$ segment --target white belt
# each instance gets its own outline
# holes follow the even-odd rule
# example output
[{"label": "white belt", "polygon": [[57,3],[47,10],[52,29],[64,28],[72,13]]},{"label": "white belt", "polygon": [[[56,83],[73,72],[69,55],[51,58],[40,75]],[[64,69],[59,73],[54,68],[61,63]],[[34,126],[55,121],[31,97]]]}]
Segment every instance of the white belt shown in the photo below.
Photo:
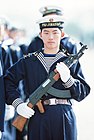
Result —
[{"label": "white belt", "polygon": [[70,103],[65,99],[60,99],[53,98],[43,101],[43,104],[46,105],[53,105],[62,104],[66,104],[70,105]]}]

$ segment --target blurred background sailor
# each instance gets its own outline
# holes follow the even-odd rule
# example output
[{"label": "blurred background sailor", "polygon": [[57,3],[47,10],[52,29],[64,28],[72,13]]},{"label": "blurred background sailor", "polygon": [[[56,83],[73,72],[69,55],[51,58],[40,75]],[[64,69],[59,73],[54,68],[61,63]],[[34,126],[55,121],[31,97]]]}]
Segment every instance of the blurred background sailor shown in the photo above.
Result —
[{"label": "blurred background sailor", "polygon": [[[3,55],[2,56],[3,62],[3,74],[5,74],[5,71],[16,62],[25,54],[26,54],[26,50],[27,46],[26,47],[24,39],[25,37],[25,30],[16,28],[16,27],[11,26],[11,24],[8,19],[4,16],[1,16],[0,19],[0,45],[2,50],[2,54],[1,53],[1,51],[0,50],[0,55]],[[12,127],[11,123],[15,115],[14,109],[13,106],[9,105],[6,104],[5,107],[5,114],[4,121],[5,119],[4,128],[4,132],[2,138],[2,139],[7,140],[12,140],[14,136],[14,140],[16,139],[17,140],[18,133],[17,135],[16,133],[16,129],[13,127]],[[20,94],[21,92],[21,96],[24,100],[25,97],[24,96],[24,83],[22,80],[19,84],[19,90],[21,91]],[[19,133],[19,138],[23,138],[23,136],[20,137],[21,133]],[[3,96],[1,97],[2,101],[3,101]],[[3,103],[2,106],[3,108]]]}]

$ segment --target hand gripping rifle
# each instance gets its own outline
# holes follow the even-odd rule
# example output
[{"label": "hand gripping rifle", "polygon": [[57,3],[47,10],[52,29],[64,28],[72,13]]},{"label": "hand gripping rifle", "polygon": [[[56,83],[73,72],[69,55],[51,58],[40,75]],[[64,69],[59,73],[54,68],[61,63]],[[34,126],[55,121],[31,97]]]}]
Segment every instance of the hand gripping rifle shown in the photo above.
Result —
[{"label": "hand gripping rifle", "polygon": [[[29,100],[28,107],[33,108],[35,104],[36,105],[37,105],[38,108],[41,113],[44,113],[44,109],[42,104],[41,101],[41,97],[47,93],[47,92],[52,86],[57,80],[58,82],[59,76],[60,78],[59,73],[54,72],[53,70],[49,75],[47,79],[29,96]],[[82,47],[77,54],[70,54],[69,57],[63,62],[69,67],[70,67],[75,63],[79,60],[78,59],[85,53],[83,53],[86,48],[87,50],[87,45],[83,45],[81,42],[80,44]],[[25,118],[22,116],[18,115],[14,121],[13,120],[12,125],[18,129],[20,131],[22,131],[27,121],[27,118]],[[70,93],[69,95],[68,93],[67,97],[71,97]]]}]

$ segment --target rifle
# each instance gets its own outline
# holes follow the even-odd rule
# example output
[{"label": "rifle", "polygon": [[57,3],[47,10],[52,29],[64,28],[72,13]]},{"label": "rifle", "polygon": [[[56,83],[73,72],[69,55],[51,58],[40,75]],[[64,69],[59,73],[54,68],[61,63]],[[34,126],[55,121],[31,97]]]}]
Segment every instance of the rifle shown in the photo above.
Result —
[{"label": "rifle", "polygon": [[[35,104],[36,105],[37,105],[38,108],[41,113],[44,113],[44,109],[42,104],[41,101],[41,97],[47,93],[47,92],[52,86],[57,80],[58,82],[59,76],[60,78],[59,73],[57,73],[54,71],[52,71],[49,75],[49,76],[36,90],[29,96],[29,100],[28,107],[33,108]],[[86,48],[87,50],[87,45],[83,45],[81,42],[80,44],[82,47],[77,54],[70,54],[69,56],[64,62],[69,68],[75,63],[79,60],[79,58],[85,53],[83,53]],[[14,121],[12,123],[13,126],[15,127],[20,131],[22,131],[27,121],[27,118],[21,117],[23,116],[18,115]],[[69,98],[71,95],[68,95]]]}]

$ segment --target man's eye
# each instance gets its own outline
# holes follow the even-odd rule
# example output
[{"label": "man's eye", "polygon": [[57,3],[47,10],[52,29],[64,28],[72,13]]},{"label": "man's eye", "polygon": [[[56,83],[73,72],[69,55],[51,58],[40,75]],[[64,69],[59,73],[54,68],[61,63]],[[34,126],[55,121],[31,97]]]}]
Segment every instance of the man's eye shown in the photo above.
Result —
[{"label": "man's eye", "polygon": [[49,34],[47,32],[43,34]]},{"label": "man's eye", "polygon": [[54,34],[58,34],[58,32],[54,32]]}]

